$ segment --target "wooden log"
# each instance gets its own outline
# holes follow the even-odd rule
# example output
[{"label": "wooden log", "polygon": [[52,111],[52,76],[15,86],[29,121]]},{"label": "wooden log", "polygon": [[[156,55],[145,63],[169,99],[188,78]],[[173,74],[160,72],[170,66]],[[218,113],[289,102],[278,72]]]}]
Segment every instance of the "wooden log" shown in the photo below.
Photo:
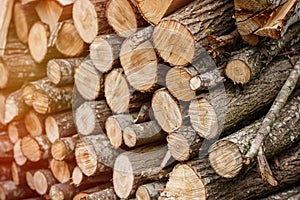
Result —
[{"label": "wooden log", "polygon": [[68,199],[72,199],[75,195],[76,193],[76,189],[74,185],[69,182],[65,182],[67,183],[60,183],[52,185],[49,191],[49,195],[50,199],[61,200]]},{"label": "wooden log", "polygon": [[140,11],[145,20],[154,25],[158,24],[162,18],[172,13],[187,4],[193,1],[194,0],[166,0],[168,1],[157,0],[153,1],[149,0],[136,0],[137,3]]},{"label": "wooden log", "polygon": [[8,55],[1,58],[0,61],[0,87],[1,89],[6,88],[17,89],[21,86],[26,82],[37,80],[45,76],[46,75],[46,71],[43,65],[38,65],[34,63],[34,62],[28,53],[26,54]]},{"label": "wooden log", "polygon": [[162,182],[158,181],[156,182],[150,183],[139,186],[137,190],[135,195],[137,200],[146,200],[157,199],[159,196],[161,191],[165,188],[166,184],[166,182]]},{"label": "wooden log", "polygon": [[74,79],[75,69],[76,68],[80,65],[83,60],[83,58],[70,58],[68,59],[54,59],[50,60],[47,64],[47,76],[51,82],[53,82],[55,85],[60,86],[69,85],[74,83]]},{"label": "wooden log", "polygon": [[300,198],[300,187],[298,186],[293,186],[295,187],[290,187],[282,191],[279,191],[279,192],[275,194],[271,194],[271,195],[265,198],[260,199],[263,200],[273,200],[280,199],[284,200],[284,199],[288,200],[289,199],[293,200],[293,199],[295,200]]},{"label": "wooden log", "polygon": [[[179,198],[184,198],[193,199],[197,198],[206,199],[257,199],[268,194],[286,187],[296,182],[299,178],[299,160],[297,155],[299,154],[299,142],[295,147],[285,152],[278,157],[278,165],[272,163],[271,168],[276,179],[280,180],[280,185],[276,187],[272,186],[261,179],[257,171],[255,170],[251,171],[233,179],[225,179],[217,175],[210,166],[207,158],[193,160],[186,164],[181,164],[175,167],[163,193],[161,195],[160,199],[165,199],[174,197]],[[185,189],[181,186],[185,185]],[[225,186],[227,190],[223,190]]]},{"label": "wooden log", "polygon": [[47,137],[51,143],[53,143],[58,139],[65,137],[71,136],[76,134],[77,132],[74,120],[73,112],[71,111],[68,111],[64,112],[48,116],[45,121],[45,128]]},{"label": "wooden log", "polygon": [[112,111],[113,112],[118,114],[138,111],[144,102],[145,103],[151,94],[149,93],[144,93],[136,92],[132,91],[132,89],[129,85],[126,79],[122,69],[118,68],[114,69],[105,77],[104,90],[105,95],[107,103]]},{"label": "wooden log", "polygon": [[235,10],[238,11],[246,11],[255,13],[267,8],[270,4],[270,1],[264,0],[258,0],[260,1],[252,0],[247,1],[243,0],[235,0],[234,2]]},{"label": "wooden log", "polygon": [[3,56],[4,54],[7,41],[7,33],[8,35],[9,26],[12,16],[14,1],[15,0],[6,0],[2,2],[1,7],[2,13],[1,11],[0,18],[0,39],[1,37],[0,44],[0,55]]},{"label": "wooden log", "polygon": [[16,2],[14,5],[14,17],[13,15],[14,20],[15,30],[17,35],[19,39],[22,43],[27,44],[28,40],[28,37],[31,26],[37,21],[39,20],[38,16],[34,8],[34,7],[36,3],[35,2],[26,4],[22,4],[21,2]]},{"label": "wooden log", "polygon": [[0,182],[0,199],[3,200],[7,200],[22,199],[36,196],[38,195],[27,186],[25,185],[20,186],[16,186],[13,181],[2,181],[4,182]]},{"label": "wooden log", "polygon": [[186,161],[194,157],[198,156],[200,147],[201,147],[203,140],[194,129],[190,126],[185,125],[176,130],[168,135],[167,139],[168,143],[168,149],[170,152],[173,158],[178,161]]},{"label": "wooden log", "polygon": [[69,162],[62,160],[64,161],[60,161],[53,159],[50,162],[50,168],[54,178],[60,183],[64,183],[68,182],[71,178],[71,175],[73,170],[75,166],[75,163]]},{"label": "wooden log", "polygon": [[9,180],[13,180],[12,179],[11,164],[9,163],[1,163],[0,168],[0,182]]},{"label": "wooden log", "polygon": [[[107,5],[106,13],[108,24],[113,28],[117,35],[121,36],[126,38],[135,33],[139,27],[140,27],[147,24],[146,23],[138,10],[137,6],[135,1],[127,0],[111,0]],[[118,15],[117,13],[122,13],[122,15]]]},{"label": "wooden log", "polygon": [[[185,66],[191,63],[194,57],[198,55],[197,51],[197,47],[205,44],[207,35],[221,36],[230,31],[233,27],[233,21],[232,17],[233,13],[233,1],[216,1],[206,0],[204,1],[196,0],[162,20],[155,28],[153,34],[153,40],[155,48],[161,57],[172,66]],[[197,23],[197,27],[193,25]],[[173,44],[175,40],[177,44]]]},{"label": "wooden log", "polygon": [[167,145],[148,145],[131,151],[125,152],[119,155],[116,160],[114,165],[113,180],[114,189],[118,197],[123,198],[128,198],[134,194],[138,186],[142,184],[146,183],[152,180],[163,180],[168,174],[168,169],[164,169],[160,166],[167,152]]},{"label": "wooden log", "polygon": [[21,149],[23,153],[28,159],[29,160],[33,162],[36,162],[50,157],[50,143],[45,135],[41,135],[36,137],[26,136],[22,139],[21,144]]},{"label": "wooden log", "polygon": [[75,75],[74,80],[75,78],[75,84],[78,91],[83,98],[87,100],[93,100],[97,98],[97,97],[101,97],[103,96],[104,88],[103,90],[104,84],[104,79],[103,74],[99,72],[96,70],[92,60],[88,57],[87,59],[83,61],[75,71]]},{"label": "wooden log", "polygon": [[101,100],[101,101],[90,102],[86,102],[82,104],[79,108],[76,109],[75,116],[75,123],[79,134],[84,135],[89,135],[97,133],[104,133],[105,131],[105,123],[108,117],[112,114],[105,100]]},{"label": "wooden log", "polygon": [[176,130],[182,126],[182,122],[184,117],[180,106],[178,101],[170,94],[166,88],[162,88],[162,89],[157,90],[154,94],[152,98],[152,109],[156,120],[163,130],[169,133],[175,130]]},{"label": "wooden log", "polygon": [[106,189],[113,186],[112,185],[111,183],[107,183],[107,184],[98,185],[98,186],[86,189],[76,194],[73,198],[73,200],[80,200],[89,194],[102,190]]},{"label": "wooden log", "polygon": [[109,71],[113,68],[119,66],[119,57],[121,46],[123,42],[124,39],[123,39],[116,35],[110,34],[105,34],[107,35],[103,35],[97,36],[90,46],[90,56],[93,63],[96,69],[100,71],[101,73],[105,73]]},{"label": "wooden log", "polygon": [[129,147],[136,147],[147,144],[159,141],[163,141],[166,137],[166,133],[161,130],[161,128],[156,121],[148,121],[150,122],[146,122],[138,124],[133,124],[128,126],[124,129],[123,134],[124,143]]},{"label": "wooden log", "polygon": [[37,91],[36,92],[33,97],[34,100],[32,104],[34,110],[38,113],[43,114],[47,114],[60,112],[70,110],[72,107],[73,87],[71,86],[67,86],[59,88],[55,86],[47,88],[43,88]]},{"label": "wooden log", "polygon": [[53,158],[60,161],[65,160],[70,160],[74,158],[75,156],[75,147],[78,140],[78,135],[75,135],[71,137],[65,137],[56,139],[52,144],[51,147],[51,154]]},{"label": "wooden log", "polygon": [[50,189],[52,185],[53,185],[57,182],[53,176],[50,170],[48,169],[40,169],[35,172],[33,177],[33,181],[35,189],[38,194],[43,195],[49,192]]},{"label": "wooden log", "polygon": [[115,193],[113,188],[111,187],[106,189],[105,189],[89,194],[82,198],[84,200],[94,200],[103,199],[112,200],[116,200],[118,199]]},{"label": "wooden log", "polygon": [[[214,170],[221,176],[227,178],[231,178],[237,176],[241,171],[244,167],[243,163],[243,158],[245,154],[249,151],[250,145],[254,139],[262,123],[262,120],[259,120],[254,123],[248,126],[225,138],[218,141],[211,146],[209,150],[209,160]],[[266,157],[269,158],[273,156],[290,147],[300,136],[299,131],[300,127],[298,126],[300,118],[297,113],[299,112],[300,104],[300,97],[299,92],[295,92],[297,93],[291,99],[284,107],[281,111],[278,117],[271,128],[270,133],[264,142],[264,148]]]},{"label": "wooden log", "polygon": [[24,120],[25,125],[26,129],[32,137],[40,136],[44,134],[45,134],[45,120],[46,116],[38,113],[32,110],[25,115]]},{"label": "wooden log", "polygon": [[129,126],[133,124],[134,116],[136,113],[132,114],[127,114],[113,115],[107,118],[106,122],[105,123],[105,127],[107,136],[109,139],[113,147],[118,148],[123,144],[123,139],[124,129]]},{"label": "wooden log", "polygon": [[21,149],[21,143],[22,139],[18,139],[16,143],[14,144],[13,153],[14,160],[17,164],[17,165],[21,166],[25,165],[26,161],[27,163],[27,159],[24,155]]},{"label": "wooden log", "polygon": [[[288,60],[280,59],[268,64],[268,66],[258,78],[252,81],[252,83],[243,87],[243,94],[236,96],[235,91],[233,89],[232,85],[227,85],[225,89],[221,87],[210,92],[208,96],[204,95],[200,96],[192,101],[189,107],[189,111],[190,121],[193,127],[198,133],[201,136],[205,138],[213,138],[219,135],[221,131],[225,131],[235,127],[242,121],[252,115],[258,112],[266,106],[273,102],[281,88],[284,84],[289,74],[293,67]],[[272,80],[272,85],[264,83],[270,82],[268,81]]]},{"label": "wooden log", "polygon": [[76,145],[75,152],[75,156],[77,164],[83,173],[87,176],[91,176],[100,172],[110,171],[113,166],[115,160],[117,156],[117,152],[112,146],[107,136],[102,133],[95,135],[87,136],[81,139]]},{"label": "wooden log", "polygon": [[33,179],[35,171],[36,170],[30,170],[26,171],[26,176],[25,174],[26,178],[25,176],[27,184],[31,190],[35,191],[35,187]]},{"label": "wooden log", "polygon": [[300,25],[296,24],[289,29],[288,29],[284,36],[278,40],[272,39],[268,40],[258,47],[246,47],[241,50],[235,55],[233,56],[227,64],[225,71],[226,76],[236,83],[246,84],[252,79],[253,79],[261,72],[262,68],[269,64],[276,55],[282,50],[295,44],[299,41],[299,35]]},{"label": "wooden log", "polygon": [[113,33],[113,29],[109,26],[106,15],[106,8],[109,1],[107,0],[77,0],[74,2],[73,9],[73,18],[74,24],[79,34],[83,40],[83,41],[87,43],[91,43],[94,40],[97,35],[104,34]]},{"label": "wooden log", "polygon": [[9,124],[8,127],[8,134],[10,141],[14,144],[20,139],[27,135],[28,135],[28,131],[27,131],[23,120],[17,120],[19,121],[14,121]]}]

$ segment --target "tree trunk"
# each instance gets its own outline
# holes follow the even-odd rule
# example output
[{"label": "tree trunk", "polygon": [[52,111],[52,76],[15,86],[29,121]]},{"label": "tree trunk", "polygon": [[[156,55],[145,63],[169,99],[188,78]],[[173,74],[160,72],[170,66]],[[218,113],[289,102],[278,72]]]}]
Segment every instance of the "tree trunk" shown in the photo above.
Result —
[{"label": "tree trunk", "polygon": [[[201,45],[205,46],[207,35],[220,36],[231,30],[234,26],[234,20],[232,19],[233,13],[233,1],[225,1],[198,0],[175,12],[171,15],[163,19],[155,28],[153,35],[153,39],[154,45],[161,57],[172,66],[185,66],[191,63],[194,57],[198,55],[197,48]],[[174,45],[174,41],[176,41],[176,46]]]},{"label": "tree trunk", "polygon": [[19,121],[14,121],[9,124],[8,127],[8,134],[10,141],[14,144],[20,139],[27,135],[28,135],[28,131],[26,130],[25,125],[23,120],[17,120]]},{"label": "tree trunk", "polygon": [[125,128],[123,134],[124,143],[129,147],[136,147],[147,144],[159,141],[163,141],[166,137],[166,133],[162,131],[160,126],[158,125],[156,121],[148,121],[150,122],[146,122],[138,124],[133,124]]},{"label": "tree trunk", "polygon": [[[289,74],[293,67],[288,60],[278,59],[273,62],[263,71],[259,77],[251,82],[251,84],[244,86],[242,94],[236,95],[235,91],[231,84],[225,85],[226,88],[219,87],[214,90],[210,91],[209,95],[201,95],[199,96],[191,102],[189,109],[190,122],[199,135],[205,138],[213,138],[219,135],[223,130],[223,132],[235,127],[244,120],[257,113],[266,106],[273,102],[281,88],[284,84]],[[268,83],[272,80],[272,84]]]},{"label": "tree trunk", "polygon": [[65,137],[71,136],[77,133],[76,127],[75,124],[73,117],[73,111],[67,111],[65,112],[56,114],[48,116],[45,121],[45,125],[46,133],[47,137],[51,143],[53,143],[58,139]]},{"label": "tree trunk", "polygon": [[43,195],[49,192],[50,189],[52,185],[56,184],[57,182],[53,176],[50,170],[48,169],[40,169],[35,172],[33,177],[33,181],[35,189],[38,194]]},{"label": "tree trunk", "polygon": [[159,180],[165,178],[168,174],[168,169],[164,169],[160,166],[167,152],[167,145],[150,145],[144,147],[138,148],[134,150],[120,154],[117,158],[114,165],[113,182],[114,188],[117,195],[121,198],[127,198],[134,194],[138,186],[142,184],[146,183],[152,180]]},{"label": "tree trunk", "polygon": [[74,79],[75,69],[76,68],[80,65],[84,58],[71,58],[67,59],[54,59],[50,60],[47,64],[47,75],[50,81],[59,86],[69,85],[74,83]]},{"label": "tree trunk", "polygon": [[36,137],[26,136],[22,139],[21,144],[21,148],[23,153],[30,161],[35,162],[39,161],[43,159],[46,159],[50,157],[50,143],[44,134]]},{"label": "tree trunk", "polygon": [[76,144],[79,139],[78,135],[73,135],[75,136],[69,137],[59,138],[54,141],[51,146],[51,154],[53,158],[60,161],[65,160],[70,160],[74,158],[75,156],[75,148]]},{"label": "tree trunk", "polygon": [[71,178],[71,174],[75,166],[75,163],[64,161],[60,161],[53,159],[50,162],[50,168],[52,173],[56,180],[60,183],[64,183],[68,182]]},{"label": "tree trunk", "polygon": [[[223,177],[230,178],[237,176],[244,167],[243,162],[245,154],[249,151],[251,145],[262,123],[262,120],[258,120],[258,121],[238,131],[234,134],[230,135],[225,138],[218,141],[210,147],[209,154],[209,159],[212,166],[219,175]],[[267,158],[271,157],[290,147],[292,144],[300,138],[300,117],[299,113],[300,109],[300,95],[298,91],[294,96],[285,106],[281,111],[277,119],[274,123],[271,129],[270,133],[264,142],[264,147]]]},{"label": "tree trunk", "polygon": [[75,156],[77,164],[83,173],[87,176],[91,176],[96,174],[102,172],[110,171],[117,156],[117,152],[112,146],[107,136],[102,133],[101,134],[88,136],[80,139],[82,140],[77,143],[75,150]]},{"label": "tree trunk", "polygon": [[89,135],[93,134],[104,133],[105,131],[105,123],[108,117],[112,115],[111,111],[108,106],[105,100],[101,100],[101,101],[90,102],[86,102],[82,104],[79,108],[76,109],[75,116],[75,123],[79,134],[84,135]]},{"label": "tree trunk", "polygon": [[0,182],[0,199],[3,200],[7,200],[22,199],[36,196],[38,195],[27,186],[25,185],[20,186],[16,186],[13,181],[3,181],[5,182]]},{"label": "tree trunk", "polygon": [[25,126],[27,130],[32,137],[40,136],[44,134],[45,134],[45,120],[46,116],[35,112],[36,111],[30,110],[25,116],[24,120]]},{"label": "tree trunk", "polygon": [[139,186],[137,190],[135,196],[136,194],[136,200],[147,200],[158,199],[159,196],[161,191],[165,188],[166,184],[166,182],[152,182],[154,183],[150,183]]}]

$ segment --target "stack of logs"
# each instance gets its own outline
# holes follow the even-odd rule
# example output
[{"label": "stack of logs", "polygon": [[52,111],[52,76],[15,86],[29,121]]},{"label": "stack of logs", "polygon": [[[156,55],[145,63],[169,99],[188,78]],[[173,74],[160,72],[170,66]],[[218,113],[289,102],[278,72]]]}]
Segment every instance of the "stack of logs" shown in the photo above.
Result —
[{"label": "stack of logs", "polygon": [[300,90],[296,89],[275,121],[264,143],[265,153],[269,160],[272,171],[280,184],[275,187],[263,181],[253,166],[245,166],[243,159],[262,122],[262,118],[272,103],[294,67],[300,65],[300,0],[90,0],[1,0],[0,9],[0,199],[40,199],[67,200],[126,199],[135,198],[139,200],[162,199],[276,199],[299,198],[300,188],[296,184],[300,179]]}]

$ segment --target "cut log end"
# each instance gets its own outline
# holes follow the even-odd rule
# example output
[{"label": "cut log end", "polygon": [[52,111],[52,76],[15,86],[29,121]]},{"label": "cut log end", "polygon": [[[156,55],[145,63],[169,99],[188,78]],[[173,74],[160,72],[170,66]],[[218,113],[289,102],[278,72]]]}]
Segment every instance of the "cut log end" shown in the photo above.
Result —
[{"label": "cut log end", "polygon": [[123,141],[123,131],[119,124],[117,120],[116,120],[113,116],[108,118],[105,125],[106,129],[107,135],[112,145],[116,148],[120,147],[122,145]]},{"label": "cut log end", "polygon": [[153,34],[153,41],[156,48],[160,56],[168,63],[173,66],[185,66],[191,63],[192,59],[194,58],[195,52],[195,47],[194,38],[190,31],[182,24],[176,21],[172,20],[162,20],[155,28]]},{"label": "cut log end", "polygon": [[194,97],[196,94],[190,87],[190,79],[193,77],[182,67],[174,67],[168,71],[166,78],[166,84],[168,89],[173,96],[179,100],[185,101],[189,101],[194,98]]},{"label": "cut log end", "polygon": [[167,138],[168,144],[168,148],[175,160],[182,161],[184,161],[190,158],[191,151],[190,146],[188,142],[184,136],[179,134],[174,133],[170,133]]},{"label": "cut log end", "polygon": [[45,125],[46,133],[47,137],[51,143],[54,143],[57,138],[58,140],[60,136],[59,135],[59,130],[58,125],[54,117],[50,116],[48,116],[45,121]]},{"label": "cut log end", "polygon": [[38,170],[40,171],[35,172],[33,178],[34,186],[38,194],[39,194],[43,195],[47,193],[48,189],[49,188],[51,183],[49,183],[46,176],[48,174],[44,174],[42,171]]},{"label": "cut log end", "polygon": [[29,113],[25,115],[24,121],[27,131],[31,134],[29,135],[33,136],[33,137],[42,135],[44,132],[43,125],[36,114],[32,111],[29,112]]},{"label": "cut log end", "polygon": [[51,149],[51,154],[53,158],[60,161],[64,160],[66,156],[65,151],[66,153],[66,146],[64,142],[60,140],[57,140],[52,144]]},{"label": "cut log end", "polygon": [[136,193],[136,199],[139,200],[151,200],[151,197],[148,191],[145,187],[140,186],[137,190]]},{"label": "cut log end", "polygon": [[77,127],[78,132],[83,135],[90,135],[94,130],[96,126],[97,122],[97,120],[96,120],[93,108],[87,103],[83,103],[76,111],[75,116],[75,123]]},{"label": "cut log end", "polygon": [[233,178],[233,177],[237,176],[243,167],[243,160],[242,155],[237,145],[229,141],[224,140],[220,140],[210,147],[209,154],[209,160],[211,165],[216,172],[217,173],[221,176],[227,178]]},{"label": "cut log end", "polygon": [[62,74],[61,73],[59,63],[54,60],[50,60],[47,64],[47,76],[51,82],[52,82],[57,85],[60,82]]},{"label": "cut log end", "polygon": [[20,41],[26,44],[28,41],[28,36],[30,27],[28,27],[29,25],[25,18],[27,18],[21,3],[20,2],[16,2],[14,6],[14,22],[17,35]]},{"label": "cut log end", "polygon": [[27,162],[27,158],[24,155],[21,148],[21,143],[22,139],[19,139],[15,144],[13,150],[14,159],[16,163],[20,166],[22,166]]},{"label": "cut log end", "polygon": [[182,115],[180,107],[178,103],[169,93],[166,89],[162,90],[158,90],[153,96],[152,101],[152,107],[154,114],[155,118],[160,126],[161,126],[163,130],[169,133],[179,128],[182,124]]},{"label": "cut log end", "polygon": [[200,98],[194,100],[190,103],[189,110],[190,121],[192,125],[193,128],[197,131],[200,136],[207,139],[211,139],[217,136],[218,132],[218,128],[219,128],[217,115],[212,105],[204,98]]},{"label": "cut log end", "polygon": [[6,87],[8,80],[9,74],[8,76],[9,72],[3,60],[1,58],[0,60],[0,87],[1,89]]},{"label": "cut log end", "polygon": [[114,189],[117,195],[121,198],[126,198],[129,196],[132,189],[132,187],[134,183],[134,177],[133,173],[134,173],[132,168],[131,163],[127,156],[123,155],[119,155],[121,156],[118,156],[115,162],[114,166],[113,181]]},{"label": "cut log end", "polygon": [[76,166],[73,171],[72,174],[72,181],[76,187],[77,186],[80,185],[81,181],[82,183],[83,178],[83,174],[79,167],[77,166]]},{"label": "cut log end", "polygon": [[73,6],[73,12],[72,10],[74,24],[79,34],[83,40],[87,43],[91,43],[95,38],[98,32],[98,27],[97,14],[94,5],[88,0],[76,0]]},{"label": "cut log end", "polygon": [[34,100],[33,98],[36,90],[36,87],[34,85],[30,84],[26,85],[23,89],[23,93],[22,96],[25,103],[26,104],[29,106],[32,106],[32,104]]},{"label": "cut log end", "polygon": [[126,127],[124,130],[123,135],[124,143],[129,147],[135,147],[136,145],[137,140],[135,130],[134,132],[133,128],[129,127]]},{"label": "cut log end", "polygon": [[19,170],[17,165],[14,161],[11,166],[12,177],[13,181],[16,185],[20,185],[20,181],[19,172],[18,172]]},{"label": "cut log end", "polygon": [[26,180],[27,184],[31,190],[35,191],[36,190],[34,184],[34,180],[33,179],[34,175],[32,171],[27,171],[25,175]]},{"label": "cut log end", "polygon": [[50,163],[50,168],[54,177],[61,183],[64,183],[70,180],[71,176],[71,173],[69,168],[69,164],[65,161],[61,161],[53,159],[52,159]]},{"label": "cut log end", "polygon": [[37,141],[33,138],[29,136],[27,136],[23,138],[21,142],[21,148],[23,153],[30,161],[35,162],[39,161],[41,159],[42,155],[42,153],[39,147],[39,145]]},{"label": "cut log end", "polygon": [[203,84],[203,82],[199,76],[195,76],[191,78],[189,82],[190,88],[194,91],[198,90]]},{"label": "cut log end", "polygon": [[12,123],[11,122],[8,126],[8,130],[9,136],[10,141],[14,144],[18,141],[19,137],[19,135],[18,128]]},{"label": "cut log end", "polygon": [[[137,31],[137,21],[135,13],[132,6],[129,2],[130,1],[125,1],[111,0],[109,4],[108,5],[106,12],[108,22],[113,28],[118,35],[122,37],[128,37]],[[121,15],[118,13],[122,13]]]},{"label": "cut log end", "polygon": [[48,112],[49,100],[48,95],[42,91],[36,91],[36,93],[34,95],[34,99],[35,99],[32,104],[33,109],[38,113],[42,114],[46,114]]},{"label": "cut log end", "polygon": [[28,40],[28,45],[32,58],[38,63],[42,62],[46,55],[48,50],[48,33],[46,28],[44,24],[40,22],[36,22],[31,28],[29,33]]},{"label": "cut log end", "polygon": [[234,83],[246,84],[247,83],[251,80],[251,73],[250,69],[243,61],[239,60],[233,60],[229,61],[225,69],[225,73],[227,77],[231,79]]}]

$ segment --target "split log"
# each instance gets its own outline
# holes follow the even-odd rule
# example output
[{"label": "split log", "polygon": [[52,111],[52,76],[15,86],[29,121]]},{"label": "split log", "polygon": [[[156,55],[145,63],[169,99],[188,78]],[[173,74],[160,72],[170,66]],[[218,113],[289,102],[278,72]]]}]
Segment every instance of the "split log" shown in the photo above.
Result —
[{"label": "split log", "polygon": [[109,26],[106,15],[106,8],[109,1],[107,0],[77,0],[74,2],[72,14],[73,12],[73,18],[74,24],[79,34],[83,40],[83,41],[87,43],[91,43],[95,38],[97,35],[113,33],[113,29]]},{"label": "split log", "polygon": [[105,131],[105,123],[108,117],[112,114],[105,100],[101,100],[101,101],[90,102],[86,102],[82,104],[79,108],[76,109],[75,116],[75,123],[79,134],[85,135],[89,135],[97,133],[104,133]]},{"label": "split log", "polygon": [[[209,95],[201,95],[192,101],[189,107],[189,111],[190,121],[193,127],[198,133],[201,136],[205,138],[213,138],[219,135],[222,131],[226,131],[237,126],[241,121],[258,112],[266,106],[271,104],[284,84],[289,74],[293,67],[288,60],[280,59],[273,62],[261,73],[260,77],[252,81],[251,84],[244,86],[243,93],[237,96],[232,85],[226,85],[225,89],[221,87],[209,92]],[[272,79],[272,85],[268,84]]]},{"label": "split log", "polygon": [[115,160],[117,156],[117,152],[112,146],[107,136],[101,133],[96,135],[87,136],[81,139],[76,145],[75,152],[75,156],[77,164],[83,173],[87,176],[91,176],[96,174],[102,172],[110,171],[113,166]]},{"label": "split log", "polygon": [[3,56],[4,54],[7,41],[7,37],[9,26],[12,16],[14,1],[15,0],[6,0],[2,2],[1,7],[2,13],[1,11],[0,18],[0,39],[1,37],[0,44],[0,55]]},{"label": "split log", "polygon": [[300,187],[298,186],[294,186],[296,187],[288,188],[275,194],[273,194],[265,198],[260,199],[262,200],[279,200],[277,199],[286,200],[295,200],[300,198]]},{"label": "split log", "polygon": [[10,141],[14,144],[20,139],[27,135],[28,135],[28,131],[27,131],[23,120],[17,120],[19,121],[14,121],[9,124],[8,127],[8,134]]},{"label": "split log", "polygon": [[69,111],[65,112],[48,116],[45,121],[45,128],[47,137],[51,143],[53,143],[58,139],[65,137],[71,136],[77,133],[77,132],[73,116],[74,113],[72,111]]},{"label": "split log", "polygon": [[160,126],[158,125],[156,121],[148,121],[150,122],[146,122],[138,124],[133,124],[129,126],[128,126],[124,129],[123,134],[124,143],[129,147],[135,147],[155,142],[165,140],[166,136],[166,133],[162,131]]},{"label": "split log", "polygon": [[9,180],[13,180],[12,179],[11,164],[9,163],[1,163],[0,168],[0,182]]},{"label": "split log", "polygon": [[180,106],[178,101],[170,94],[166,88],[162,88],[162,89],[157,90],[154,94],[152,98],[152,108],[154,115],[154,116],[158,123],[162,128],[165,131],[169,133],[175,130],[176,130],[182,126],[182,122],[184,117],[182,111],[181,106]]},{"label": "split log", "polygon": [[0,199],[3,200],[7,200],[22,199],[36,196],[38,195],[27,186],[25,185],[20,186],[16,186],[13,181],[3,181],[5,182],[0,182]]},{"label": "split log", "polygon": [[187,4],[193,1],[194,0],[154,0],[156,1],[150,0],[136,0],[137,3],[140,11],[145,20],[154,25],[158,24],[162,18],[172,13]]},{"label": "split log", "polygon": [[113,188],[111,187],[106,189],[105,189],[89,194],[82,198],[82,200],[96,200],[101,199],[112,200],[116,200],[118,199],[115,193]]},{"label": "split log", "polygon": [[50,199],[57,200],[64,200],[71,199],[75,196],[76,192],[76,190],[75,186],[70,183],[72,182],[67,182],[65,183],[60,183],[52,185],[49,191],[49,195]]},{"label": "split log", "polygon": [[266,65],[268,65],[279,52],[288,47],[291,47],[299,41],[300,29],[300,24],[296,24],[286,31],[284,36],[278,40],[270,39],[263,43],[258,47],[248,47],[244,48],[231,58],[227,65],[225,69],[226,76],[236,83],[246,84],[252,79],[256,77]]},{"label": "split log", "polygon": [[135,117],[136,113],[132,114],[127,114],[113,115],[107,118],[105,125],[106,133],[113,147],[118,148],[123,144],[123,139],[124,129],[129,126],[133,124],[133,121]]},{"label": "split log", "polygon": [[22,139],[21,144],[21,149],[23,153],[30,161],[35,162],[39,161],[43,159],[46,159],[50,157],[50,143],[44,134],[36,137],[26,136]]},{"label": "split log", "polygon": [[50,168],[54,178],[60,183],[64,183],[69,181],[71,178],[71,174],[75,166],[75,163],[64,161],[60,161],[53,159],[50,162]]},{"label": "split log", "polygon": [[[204,0],[206,1],[196,0],[162,20],[155,28],[153,34],[153,40],[155,48],[161,57],[172,66],[185,66],[192,62],[193,58],[198,55],[197,48],[199,45],[205,46],[207,35],[221,36],[230,31],[234,27],[234,22],[232,18],[233,12],[233,1],[219,1]],[[197,24],[197,26],[193,25]]]},{"label": "split log", "polygon": [[23,153],[21,149],[21,143],[22,139],[18,139],[16,143],[14,144],[13,153],[14,159],[16,163],[20,166],[26,165],[25,164],[27,161],[27,159]]},{"label": "split log", "polygon": [[75,147],[78,140],[78,135],[73,135],[75,136],[71,137],[58,138],[52,143],[51,148],[51,154],[53,158],[60,161],[65,160],[70,160],[74,158],[75,156]]},{"label": "split log", "polygon": [[78,91],[83,98],[87,100],[93,100],[97,98],[97,97],[101,97],[103,96],[104,88],[103,90],[104,84],[104,79],[103,74],[99,72],[96,70],[92,60],[88,57],[87,59],[83,61],[75,71],[75,75],[74,80],[75,78],[75,84]]},{"label": "split log", "polygon": [[54,87],[44,88],[36,91],[36,92],[33,97],[34,100],[32,104],[34,110],[38,113],[43,114],[47,114],[64,111],[69,110],[72,108],[73,87],[71,86],[67,86],[59,88],[52,86]]},{"label": "split log", "polygon": [[168,144],[168,149],[175,160],[181,161],[185,161],[197,156],[198,156],[200,147],[201,147],[203,140],[194,129],[190,126],[185,125],[169,134],[167,138]]},{"label": "split log", "polygon": [[16,2],[14,6],[14,17],[13,15],[14,20],[15,30],[17,35],[19,39],[22,43],[27,44],[28,40],[28,37],[31,26],[37,21],[39,20],[38,16],[34,8],[35,4],[35,3],[22,4],[21,2]]},{"label": "split log", "polygon": [[[122,42],[123,44],[123,39],[116,35],[110,34],[106,34],[108,35],[103,35],[97,36],[90,46],[90,56],[93,63],[96,69],[100,71],[101,73],[105,73],[109,71],[113,68],[119,66],[119,57],[121,46]],[[124,17],[123,14],[122,17]]]},{"label": "split log", "polygon": [[161,164],[167,152],[167,145],[148,145],[131,151],[125,152],[119,155],[116,160],[114,166],[113,179],[113,183],[116,194],[121,198],[128,198],[134,194],[139,185],[155,180],[162,180],[168,176],[169,170],[161,168]]},{"label": "split log", "polygon": [[139,186],[137,190],[135,196],[136,194],[136,200],[147,200],[158,199],[159,196],[161,191],[165,188],[166,184],[166,182],[152,182],[154,183],[150,183]]},{"label": "split log", "polygon": [[105,82],[104,91],[107,103],[112,111],[113,112],[119,114],[129,112],[134,112],[138,110],[142,105],[151,95],[150,93],[144,93],[136,92],[132,91],[132,89],[129,85],[126,79],[122,69],[118,68],[117,69],[113,69],[105,78]]},{"label": "split log", "polygon": [[[257,132],[260,127],[262,123],[262,120],[258,120],[258,121],[248,126],[225,138],[218,141],[210,147],[209,152],[209,160],[211,165],[218,174],[223,177],[230,178],[237,176],[244,167],[243,163],[245,155],[249,150],[252,143],[257,134]],[[298,115],[300,108],[300,96],[297,92],[294,96],[284,107],[281,111],[280,114],[274,123],[268,136],[264,142],[264,148],[266,157],[269,158],[279,153],[284,150],[289,148],[292,144],[300,138],[300,126],[298,126],[300,119],[300,115]]]},{"label": "split log", "polygon": [[40,169],[35,172],[33,177],[33,181],[35,189],[38,194],[43,195],[49,192],[50,189],[52,185],[53,185],[57,182],[56,181],[52,174],[50,170],[46,169]]},{"label": "split log", "polygon": [[0,87],[1,89],[6,88],[17,89],[21,86],[26,82],[37,80],[45,76],[46,75],[46,71],[42,64],[40,65],[35,64],[30,55],[28,53],[26,54],[8,55],[1,58],[0,61]]},{"label": "split log", "polygon": [[80,65],[83,60],[83,58],[70,58],[68,59],[54,59],[50,60],[47,64],[47,76],[51,82],[53,82],[55,85],[60,86],[69,85],[74,83],[74,79],[75,69],[76,68]]},{"label": "split log", "polygon": [[26,129],[32,137],[40,136],[44,134],[45,134],[45,120],[46,116],[38,113],[32,110],[25,115],[24,120],[25,125]]},{"label": "split log", "polygon": [[[279,162],[277,167],[276,164],[272,164],[271,168],[274,175],[280,181],[280,185],[276,187],[270,185],[261,179],[256,171],[247,171],[249,172],[234,179],[225,179],[217,175],[211,167],[207,158],[193,160],[185,164],[180,164],[174,168],[164,191],[161,195],[160,199],[165,199],[174,197],[178,198],[197,199],[195,198],[208,199],[251,199],[260,197],[279,190],[295,183],[299,180],[299,154],[300,152],[298,143],[296,146],[278,157]],[[223,190],[225,186],[227,190]],[[185,188],[182,187],[183,184]]]},{"label": "split log", "polygon": [[[109,24],[119,36],[127,38],[128,37],[136,32],[139,26],[140,27],[146,25],[145,21],[138,10],[135,0],[110,0],[107,6],[106,12],[107,20]],[[117,13],[122,13],[122,15],[118,15]]]},{"label": "split log", "polygon": [[73,200],[80,200],[89,194],[93,194],[92,193],[106,189],[112,186],[111,183],[107,183],[109,184],[98,185],[98,186],[87,189],[80,192],[73,197]]}]

